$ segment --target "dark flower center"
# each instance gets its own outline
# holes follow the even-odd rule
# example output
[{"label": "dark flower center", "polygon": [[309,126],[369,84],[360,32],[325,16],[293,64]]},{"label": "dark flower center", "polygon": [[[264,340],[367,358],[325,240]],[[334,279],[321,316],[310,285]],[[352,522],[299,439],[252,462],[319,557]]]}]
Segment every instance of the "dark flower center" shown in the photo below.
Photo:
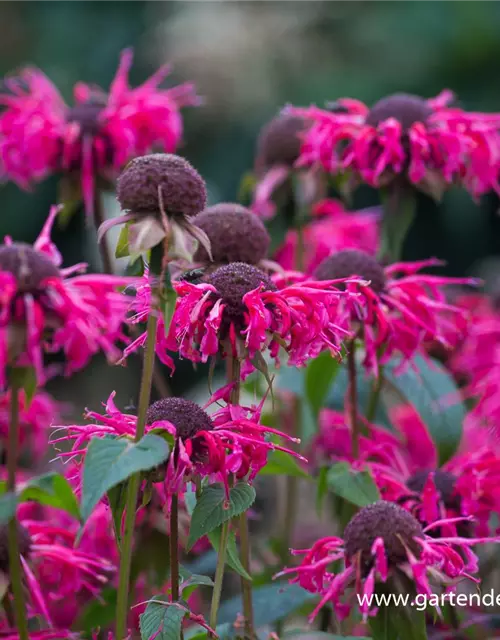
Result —
[{"label": "dark flower center", "polygon": [[407,554],[405,546],[418,556],[420,548],[414,537],[424,538],[422,527],[416,519],[407,511],[394,503],[381,500],[360,510],[351,520],[345,528],[344,535],[346,556],[354,564],[359,561],[362,574],[367,576],[373,564],[372,547],[377,538],[383,539],[389,566],[395,567],[407,561]]},{"label": "dark flower center", "polygon": [[283,164],[292,167],[299,156],[302,142],[299,135],[305,130],[306,126],[305,122],[302,118],[292,115],[279,115],[262,128],[257,145],[257,156],[258,162],[263,168],[268,168],[274,165]]},{"label": "dark flower center", "polygon": [[424,99],[418,96],[404,93],[399,93],[384,98],[378,101],[371,109],[366,118],[366,124],[375,127],[382,122],[390,118],[396,119],[402,126],[403,131],[407,132],[410,127],[416,122],[425,123],[428,117],[433,113],[432,109]]},{"label": "dark flower center", "polygon": [[314,276],[317,280],[328,280],[358,276],[371,282],[370,287],[377,293],[383,293],[386,283],[386,278],[384,270],[381,264],[372,256],[364,252],[355,250],[347,250],[333,254],[324,260],[316,269]]},{"label": "dark flower center", "polygon": [[256,267],[244,263],[238,262],[222,266],[206,277],[205,282],[214,286],[224,305],[223,320],[221,329],[224,337],[230,325],[234,324],[237,330],[241,331],[245,325],[245,316],[247,308],[243,301],[243,296],[262,285],[267,292],[276,290],[275,285],[267,275]]},{"label": "dark flower center", "polygon": [[39,290],[42,282],[49,277],[59,278],[60,274],[58,268],[43,254],[37,251],[30,245],[23,243],[15,243],[11,245],[5,245],[0,247],[0,270],[11,274],[16,278],[19,293],[34,293]]},{"label": "dark flower center", "polygon": [[[0,526],[0,572],[8,573],[9,569],[8,537],[8,525]],[[17,523],[17,536],[19,551],[21,556],[28,559],[31,549],[31,537],[27,529],[19,523]]]},{"label": "dark flower center", "polygon": [[99,120],[99,117],[105,106],[105,102],[104,99],[93,98],[83,103],[78,103],[68,110],[67,119],[70,122],[77,122],[80,126],[82,136],[83,135],[94,135],[98,134],[101,127]]},{"label": "dark flower center", "polygon": [[[192,222],[206,233],[209,239],[214,263],[223,264],[235,262],[242,262],[250,264],[256,264],[266,256],[270,243],[270,236],[261,220],[253,213],[241,205],[230,203],[221,203],[206,209],[195,217]],[[204,247],[200,245],[194,257],[195,261],[205,263],[209,262],[209,257]]]},{"label": "dark flower center", "polygon": [[184,441],[194,437],[199,431],[209,431],[213,429],[213,424],[211,419],[208,414],[195,403],[186,399],[173,397],[169,397],[158,401],[152,404],[148,409],[146,416],[146,423],[151,424],[157,421],[168,421],[175,426],[178,437]]},{"label": "dark flower center", "polygon": [[184,159],[178,156],[170,154],[151,154],[134,159],[130,162],[118,178],[117,187],[117,197],[122,209],[129,211],[137,215],[148,215],[159,216],[162,204],[167,216],[181,218],[194,216],[205,208],[207,195],[205,183],[196,170]]},{"label": "dark flower center", "polygon": [[[456,476],[451,473],[439,469],[434,471],[434,482],[437,490],[440,494],[443,502],[445,506],[458,512],[460,509],[460,496],[455,493]],[[409,489],[417,493],[421,493],[429,476],[432,471],[428,469],[420,471],[414,474],[406,483]]]}]

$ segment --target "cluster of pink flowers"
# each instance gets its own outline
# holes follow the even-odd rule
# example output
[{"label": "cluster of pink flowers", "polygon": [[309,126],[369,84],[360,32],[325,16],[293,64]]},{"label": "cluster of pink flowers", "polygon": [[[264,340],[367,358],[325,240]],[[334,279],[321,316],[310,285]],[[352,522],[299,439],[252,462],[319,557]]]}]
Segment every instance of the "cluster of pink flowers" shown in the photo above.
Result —
[{"label": "cluster of pink flowers", "polygon": [[[379,206],[351,212],[329,195],[330,185],[416,188],[437,197],[451,184],[460,184],[475,197],[499,188],[500,115],[468,112],[451,105],[453,95],[447,91],[430,100],[399,93],[380,100],[371,109],[356,100],[341,99],[328,110],[290,107],[265,128],[258,142],[254,199],[248,209],[233,202],[207,207],[207,187],[201,175],[184,159],[172,154],[182,138],[181,107],[199,103],[191,84],[164,91],[158,87],[169,69],[163,67],[135,90],[128,85],[131,51],[125,51],[108,94],[93,86],[77,84],[72,108],[40,70],[28,69],[6,80],[0,98],[0,175],[26,188],[54,172],[77,173],[87,211],[94,211],[97,179],[115,180],[123,214],[101,225],[99,239],[110,227],[124,223],[119,249],[145,268],[139,277],[87,274],[85,263],[66,268],[50,234],[59,209],[54,207],[33,246],[7,239],[0,249],[0,476],[14,502],[8,527],[0,525],[0,578],[5,579],[4,613],[0,615],[0,637],[26,640],[26,633],[15,629],[12,604],[19,621],[18,582],[27,596],[26,618],[38,620],[41,629],[29,634],[33,640],[73,639],[88,607],[118,589],[116,634],[121,640],[138,629],[151,640],[162,634],[168,616],[154,617],[155,629],[146,632],[149,604],[177,608],[180,629],[191,621],[214,637],[228,543],[241,543],[244,637],[256,637],[248,609],[250,560],[245,511],[229,512],[234,489],[245,485],[249,498],[272,455],[274,473],[319,476],[332,467],[371,483],[376,500],[337,522],[308,549],[293,550],[289,565],[278,572],[318,597],[309,622],[324,608],[331,608],[340,621],[359,609],[364,624],[379,613],[370,596],[404,587],[414,595],[454,590],[461,580],[480,584],[477,545],[500,542],[500,447],[497,436],[500,413],[500,313],[494,302],[480,293],[450,300],[450,287],[479,286],[475,278],[451,278],[435,272],[444,264],[438,259],[389,263],[381,259],[385,213]],[[84,420],[63,424],[63,407],[40,388],[53,376],[78,372],[99,352],[116,365],[146,348],[138,408],[122,410],[111,388],[101,411],[86,410]],[[417,408],[388,380],[386,365],[396,377],[425,359],[430,365],[437,350],[457,383],[454,397],[439,400],[469,403],[460,444],[446,461]],[[225,365],[227,380],[213,393],[205,404],[170,395],[152,402],[150,389],[156,357],[174,374],[176,360]],[[303,379],[306,394],[286,417],[274,408],[273,382],[283,367],[305,368],[320,356],[348,377],[344,412],[312,405],[331,374],[308,369]],[[80,523],[77,500],[85,504],[91,451],[104,451],[108,443],[143,454],[141,437],[165,445],[163,458],[148,450],[135,473],[109,481],[89,518]],[[179,552],[196,542],[203,550],[219,527],[217,568],[209,623],[197,612],[202,605],[189,599],[190,579],[179,574]],[[170,575],[154,576],[138,563],[129,582],[131,553],[140,553],[154,534],[170,540]],[[190,515],[214,484],[218,485],[213,529],[200,528],[197,542],[188,532]],[[268,255],[272,236],[263,223],[283,207],[294,220],[273,257]],[[68,504],[68,514],[48,487],[50,478],[33,478],[34,471],[44,466],[50,448]],[[298,422],[312,407],[318,427],[303,456]],[[372,422],[377,402],[385,401],[390,428]],[[359,377],[373,388],[368,409],[362,407],[358,393]],[[18,543],[21,577],[12,572],[13,538]],[[242,383],[253,374],[255,398],[244,399]],[[293,545],[293,513],[283,519]],[[36,393],[20,377],[32,372]],[[346,500],[356,482],[336,497]],[[227,563],[238,566],[231,546]],[[122,606],[130,593],[131,611]]]}]

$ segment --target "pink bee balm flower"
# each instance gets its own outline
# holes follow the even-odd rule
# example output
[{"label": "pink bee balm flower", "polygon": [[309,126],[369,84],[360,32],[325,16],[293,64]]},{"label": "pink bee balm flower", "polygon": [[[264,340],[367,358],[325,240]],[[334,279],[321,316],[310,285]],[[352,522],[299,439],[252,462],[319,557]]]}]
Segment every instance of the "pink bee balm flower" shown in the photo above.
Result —
[{"label": "pink bee balm flower", "polygon": [[[430,580],[453,590],[457,582],[466,578],[478,583],[479,579],[474,576],[478,569],[478,560],[471,547],[476,544],[500,542],[500,538],[482,538],[468,539],[457,536],[443,537],[432,537],[431,531],[447,521],[439,521],[425,528],[408,512],[396,504],[382,500],[361,509],[346,526],[343,538],[329,537],[318,540],[310,549],[293,551],[293,555],[304,555],[300,566],[286,569],[276,576],[296,574],[291,581],[299,584],[310,592],[319,594],[322,598],[310,617],[311,622],[324,605],[330,602],[339,618],[347,617],[353,607],[354,593],[358,596],[359,609],[364,618],[376,615],[377,609],[370,606],[370,598],[380,584],[392,585],[391,592],[397,592],[397,586],[393,581],[398,577],[411,580],[415,592],[432,596]],[[343,561],[344,568],[334,573],[329,568],[335,561]]]},{"label": "pink bee balm flower", "polygon": [[[47,452],[48,446],[48,430],[54,422],[59,422],[60,406],[50,395],[44,392],[36,393],[27,407],[24,390],[19,393],[20,413],[20,426],[19,431],[20,457],[18,463],[21,467],[30,468],[42,461]],[[10,403],[11,395],[9,390],[0,394],[0,441],[5,451],[10,423]]]},{"label": "pink bee balm flower", "polygon": [[323,110],[316,107],[287,109],[289,114],[305,118],[312,123],[305,133],[298,166],[319,167],[332,174],[350,173],[354,184],[362,182],[376,188],[386,186],[399,175],[418,188],[438,199],[447,186],[457,181],[476,197],[487,191],[498,188],[498,167],[500,148],[497,132],[499,119],[497,114],[470,113],[449,105],[453,98],[451,91],[443,91],[438,97],[428,100],[410,94],[395,94],[382,99],[370,108],[357,100],[341,99],[337,102],[338,108],[332,111]]},{"label": "pink bee balm flower", "polygon": [[[31,519],[25,516],[21,507],[18,514],[18,537],[24,581],[30,594],[30,608],[35,615],[41,615],[50,626],[61,622],[63,627],[71,625],[80,609],[76,604],[75,597],[79,598],[80,606],[88,597],[97,597],[115,571],[114,565],[106,559],[94,553],[88,553],[80,549],[76,542],[79,525],[78,521],[65,519],[63,524],[57,510],[52,510],[44,512],[44,519]],[[7,532],[6,527],[1,527],[0,532],[0,545],[3,550],[1,557],[4,564],[0,568],[1,573],[8,575]]]},{"label": "pink bee balm flower", "polygon": [[[303,266],[306,274],[311,275],[323,260],[333,253],[348,249],[360,250],[374,256],[378,250],[379,240],[379,233],[378,224],[380,216],[379,208],[371,208],[353,212],[346,211],[340,201],[329,199],[320,202],[312,208],[314,219],[303,227]],[[285,270],[294,270],[298,264],[298,255],[299,239],[298,232],[293,229],[287,232],[284,243],[278,248],[275,259]]]},{"label": "pink bee balm flower", "polygon": [[50,238],[51,228],[58,211],[54,206],[39,237],[33,246],[13,242],[9,237],[0,248],[0,387],[5,387],[7,366],[26,366],[33,367],[39,380],[44,378],[46,373],[43,364],[43,355],[47,352],[64,354],[64,370],[67,375],[86,366],[93,355],[102,350],[110,361],[117,361],[121,354],[115,343],[126,340],[122,329],[131,300],[118,290],[137,281],[133,278],[102,275],[74,275],[85,270],[87,265],[79,264],[69,268],[61,268],[62,258]]},{"label": "pink bee balm flower", "polygon": [[[270,434],[295,442],[294,438],[259,423],[262,407],[245,407],[229,405],[220,408],[210,415],[204,409],[228,395],[232,386],[228,386],[216,393],[204,408],[189,400],[181,398],[166,398],[152,404],[147,411],[145,432],[164,430],[174,437],[174,449],[164,466],[153,471],[151,477],[156,486],[158,492],[163,492],[168,506],[171,494],[183,493],[187,482],[196,476],[211,476],[224,483],[228,490],[228,475],[235,474],[238,479],[245,478],[251,482],[262,467],[266,464],[268,451],[281,450],[301,459],[299,455],[265,439]],[[72,458],[85,455],[90,438],[110,436],[135,438],[137,416],[120,412],[114,404],[114,392],[107,401],[105,416],[89,410],[86,417],[91,420],[90,424],[59,427],[66,433],[52,440],[52,444],[73,440],[72,451],[59,453],[61,458]]]},{"label": "pink bee balm flower", "polygon": [[[281,346],[288,353],[290,364],[301,366],[327,348],[338,354],[342,338],[350,334],[343,326],[345,320],[337,313],[338,299],[352,294],[335,290],[330,283],[304,282],[278,288],[269,276],[254,266],[242,263],[230,263],[219,268],[205,277],[199,285],[184,281],[173,282],[178,297],[168,336],[158,334],[157,351],[163,362],[168,362],[168,352],[178,352],[180,356],[195,362],[205,362],[216,354],[236,356],[246,360],[249,365],[265,351],[269,351],[271,357],[278,362]],[[150,307],[144,291],[138,297],[136,322],[147,317]],[[144,334],[124,351],[126,355],[145,342]]]},{"label": "pink bee balm flower", "polygon": [[169,66],[163,66],[139,87],[130,88],[127,77],[132,63],[132,50],[128,49],[122,53],[119,68],[107,94],[98,87],[79,83],[74,87],[74,106],[68,106],[50,80],[37,68],[24,69],[19,76],[9,78],[3,81],[8,90],[0,94],[0,105],[6,107],[0,115],[0,175],[25,188],[55,172],[79,172],[81,176],[81,188],[87,212],[92,215],[94,204],[94,193],[96,176],[111,180],[128,161],[157,147],[172,153],[179,143],[182,135],[182,119],[179,110],[185,106],[199,104],[191,83],[165,90],[157,88],[169,72]]},{"label": "pink bee balm flower", "polygon": [[[47,629],[49,630],[30,631],[29,636],[29,640],[77,640],[81,637],[79,633],[60,629]],[[4,640],[19,640],[20,637],[17,629],[0,629],[0,637]]]},{"label": "pink bee balm flower", "polygon": [[[394,433],[375,425],[365,424],[365,434],[360,439],[360,455],[356,460],[352,454],[350,429],[341,413],[323,409],[320,416],[320,431],[313,444],[311,458],[319,465],[336,461],[347,460],[356,470],[369,469],[383,499],[396,502],[408,509],[424,526],[445,518],[447,524],[442,533],[455,535],[457,531],[466,537],[473,531],[479,535],[489,535],[492,512],[500,514],[500,449],[492,447],[492,442],[481,441],[481,434],[466,434],[459,452],[440,467],[436,447],[425,425],[415,410],[410,406],[397,406],[390,411],[391,424],[397,429]],[[463,446],[472,439],[475,443],[475,447]],[[467,521],[467,517],[473,517],[474,523]],[[453,520],[461,517],[456,526]]]},{"label": "pink bee balm flower", "polygon": [[[313,275],[319,281],[358,276],[369,282],[369,286],[358,287],[361,299],[349,297],[340,299],[339,306],[350,305],[351,323],[359,323],[358,336],[363,340],[365,350],[364,367],[377,374],[379,365],[387,362],[395,355],[400,356],[402,366],[408,364],[415,355],[422,350],[424,345],[433,342],[441,344],[445,347],[451,346],[448,341],[449,334],[465,334],[468,314],[462,309],[449,304],[445,296],[445,286],[457,284],[473,284],[475,280],[443,277],[418,273],[423,269],[442,265],[439,260],[433,259],[417,262],[397,263],[384,267],[372,256],[361,251],[347,250],[332,255],[321,263]],[[356,289],[356,284],[348,287]]]}]

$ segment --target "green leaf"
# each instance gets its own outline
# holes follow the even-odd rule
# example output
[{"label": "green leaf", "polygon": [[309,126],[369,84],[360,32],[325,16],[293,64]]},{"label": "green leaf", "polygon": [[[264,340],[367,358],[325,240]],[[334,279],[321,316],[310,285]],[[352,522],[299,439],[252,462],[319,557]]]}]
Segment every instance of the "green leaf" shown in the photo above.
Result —
[{"label": "green leaf", "polygon": [[317,420],[320,411],[324,405],[330,389],[340,369],[340,362],[336,359],[327,351],[321,354],[308,365],[305,374],[305,390],[306,398],[311,408],[315,420]]},{"label": "green leaf", "polygon": [[317,478],[316,499],[316,509],[318,514],[322,514],[324,499],[326,497],[328,490],[328,484],[327,480],[328,474],[328,467],[321,467]]},{"label": "green leaf", "polygon": [[35,369],[32,367],[15,367],[9,370],[9,379],[11,384],[16,386],[24,391],[25,399],[25,408],[28,409],[36,392],[37,386],[37,381]]},{"label": "green leaf", "polygon": [[0,498],[0,523],[5,524],[14,517],[16,512],[16,508],[18,503],[17,496],[13,493],[9,492],[1,495]]},{"label": "green leaf", "polygon": [[204,488],[193,512],[191,522],[187,547],[188,551],[199,538],[209,533],[225,522],[247,510],[253,503],[255,499],[255,489],[248,484],[240,482],[230,489],[230,498],[228,503],[223,484],[217,483]]},{"label": "green leaf", "polygon": [[23,488],[19,496],[19,502],[33,501],[37,503],[54,507],[65,511],[76,518],[80,520],[80,512],[78,502],[71,486],[64,476],[54,472],[50,472],[40,476],[31,478]]},{"label": "green leaf", "polygon": [[263,469],[259,473],[260,476],[265,475],[281,475],[301,477],[307,479],[311,479],[309,475],[302,469],[295,458],[289,454],[279,450],[275,450],[270,452],[267,463]]},{"label": "green leaf", "polygon": [[129,224],[124,224],[121,229],[116,246],[115,251],[115,256],[117,259],[127,257],[130,255],[129,248]]},{"label": "green leaf", "polygon": [[371,639],[363,635],[363,637],[357,636],[342,636],[320,631],[298,630],[285,633],[283,640],[293,639],[298,640],[367,640]]},{"label": "green leaf", "polygon": [[165,461],[168,457],[170,449],[166,441],[157,435],[147,434],[136,444],[126,439],[102,438],[93,438],[88,447],[84,462],[81,506],[82,518],[84,522],[88,519],[96,505],[109,490],[139,471],[145,471],[153,468]]},{"label": "green leaf", "polygon": [[381,242],[378,257],[393,262],[398,262],[401,258],[404,242],[415,217],[417,205],[415,190],[411,187],[402,186],[394,180],[390,187],[382,191],[383,213],[381,224]]},{"label": "green leaf", "polygon": [[89,633],[98,628],[105,628],[109,627],[115,622],[116,610],[117,593],[115,588],[107,588],[100,592],[99,599],[91,600],[83,610],[79,617],[75,627],[85,632]]},{"label": "green leaf", "polygon": [[[230,530],[226,550],[226,564],[235,572],[247,580],[251,581],[252,577],[248,573],[243,566],[240,560],[234,532]],[[222,527],[220,526],[207,535],[213,547],[217,552],[219,551]]]},{"label": "green leaf", "polygon": [[[418,355],[413,362],[417,370],[411,368],[403,373],[394,374],[399,362],[393,362],[386,365],[384,376],[385,380],[382,390],[382,398],[386,404],[391,404],[391,391],[399,395],[398,402],[404,401],[412,405],[418,413],[429,430],[438,450],[440,464],[445,463],[456,451],[460,442],[462,434],[462,427],[466,413],[465,406],[458,399],[458,389],[453,379],[442,365],[434,360],[427,360]],[[456,398],[457,402],[450,406],[449,401],[450,396]],[[443,399],[447,400],[445,406],[441,404]]]},{"label": "green leaf", "polygon": [[182,626],[182,622],[187,612],[183,607],[169,601],[169,596],[161,594],[152,599],[148,604],[144,613],[140,615],[140,628],[142,640],[149,640],[153,636],[158,640],[179,640]]},{"label": "green leaf", "polygon": [[181,567],[180,572],[182,576],[182,584],[180,585],[182,598],[183,600],[187,600],[194,590],[199,586],[214,587],[214,582],[210,577],[197,574],[192,574],[183,567]]},{"label": "green leaf", "polygon": [[119,548],[121,547],[121,529],[123,513],[125,509],[128,483],[124,482],[116,485],[108,490],[107,493],[108,502],[112,513],[113,525],[115,536],[115,538]]},{"label": "green leaf", "polygon": [[332,492],[353,504],[360,507],[366,506],[380,499],[380,495],[377,487],[368,471],[355,472],[347,462],[339,462],[330,467],[327,476],[327,483],[328,487]]},{"label": "green leaf", "polygon": [[[306,603],[318,597],[295,584],[278,583],[267,585],[253,590],[254,621],[256,628],[274,623],[284,618]],[[242,610],[241,596],[237,596],[223,603],[219,610],[218,623],[234,623]]]}]

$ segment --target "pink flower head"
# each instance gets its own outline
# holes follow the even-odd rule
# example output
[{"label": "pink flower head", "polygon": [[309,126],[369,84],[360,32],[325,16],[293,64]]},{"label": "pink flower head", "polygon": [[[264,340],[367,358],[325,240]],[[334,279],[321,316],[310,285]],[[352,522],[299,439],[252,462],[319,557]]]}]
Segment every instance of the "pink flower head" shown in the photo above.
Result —
[{"label": "pink flower head", "polygon": [[86,366],[94,354],[103,351],[109,360],[116,361],[121,354],[115,343],[125,340],[122,329],[131,300],[118,289],[134,283],[137,279],[105,275],[74,275],[85,270],[86,264],[78,264],[69,268],[61,268],[62,258],[50,238],[51,228],[58,211],[57,207],[53,207],[39,237],[33,246],[12,242],[9,237],[0,249],[0,387],[5,387],[7,366],[26,366],[33,367],[39,380],[48,375],[43,363],[44,353],[64,353],[64,370],[67,375]]},{"label": "pink flower head", "polygon": [[498,383],[500,372],[500,314],[487,297],[469,296],[461,299],[458,303],[470,312],[471,320],[463,340],[456,350],[450,364],[452,370],[461,380],[465,382],[464,395],[475,402],[468,417],[468,422],[480,427],[494,431],[498,439],[500,419],[500,387]]},{"label": "pink flower head", "polygon": [[[103,588],[112,577],[116,567],[103,555],[84,551],[76,541],[80,523],[55,509],[43,509],[42,518],[29,516],[29,510],[23,509],[24,504],[18,510],[18,537],[24,581],[30,594],[29,607],[33,614],[42,616],[49,626],[70,627],[80,612],[83,605],[91,598],[98,597]],[[6,545],[6,526],[0,532],[0,544]],[[0,567],[2,573],[7,573],[8,567]],[[6,551],[2,557],[8,557]]]},{"label": "pink flower head", "polygon": [[[342,414],[329,410],[322,410],[320,417],[320,432],[313,442],[310,458],[317,465],[346,460],[355,470],[369,469],[383,499],[396,502],[410,511],[424,526],[442,519],[446,519],[446,529],[441,530],[443,534],[455,535],[457,531],[466,537],[473,531],[478,535],[489,535],[492,513],[500,514],[500,448],[484,440],[476,428],[473,436],[469,433],[462,442],[475,441],[474,447],[462,445],[459,451],[441,467],[438,462],[438,452],[426,426],[412,406],[402,405],[390,409],[391,424],[395,427],[395,432],[368,423],[364,425],[365,434],[360,438],[360,453],[356,459],[352,456],[351,441],[351,430]],[[474,524],[466,520],[473,516]]]},{"label": "pink flower head", "polygon": [[305,118],[312,123],[305,134],[298,166],[318,167],[334,175],[348,173],[354,184],[365,183],[376,188],[388,185],[395,177],[402,176],[418,188],[438,199],[447,186],[458,181],[475,197],[492,189],[498,190],[498,167],[500,148],[497,132],[499,120],[496,114],[471,113],[449,105],[454,96],[450,91],[443,91],[438,97],[429,100],[406,94],[395,94],[382,99],[371,108],[356,100],[346,99],[337,100],[337,109],[330,112],[316,107],[287,109],[287,113]]},{"label": "pink flower head", "polygon": [[340,299],[339,305],[350,306],[351,322],[360,324],[358,334],[363,341],[365,350],[364,367],[377,374],[379,364],[387,363],[395,354],[401,358],[401,366],[405,366],[428,343],[434,342],[450,348],[449,334],[465,334],[468,314],[462,309],[448,303],[445,296],[445,286],[457,284],[474,284],[475,280],[444,277],[419,273],[422,269],[442,265],[440,261],[433,259],[419,262],[397,263],[384,267],[372,256],[361,251],[347,250],[332,255],[321,263],[313,275],[318,281],[358,276],[369,282],[369,286],[362,286],[358,288],[362,299],[350,297]]},{"label": "pink flower head", "polygon": [[[369,600],[380,583],[390,583],[398,574],[412,581],[414,592],[432,596],[431,581],[453,590],[458,581],[466,578],[476,582],[480,582],[474,575],[477,571],[478,560],[471,547],[476,544],[500,542],[500,538],[482,538],[468,539],[457,536],[445,537],[431,537],[430,532],[447,521],[439,521],[423,529],[418,521],[408,512],[396,504],[382,500],[361,509],[346,526],[343,538],[331,537],[320,539],[309,549],[292,552],[304,556],[300,566],[286,569],[277,576],[295,574],[291,581],[299,584],[310,592],[319,594],[322,598],[310,617],[311,622],[324,605],[330,602],[339,618],[345,618],[353,607],[354,592],[358,597],[359,610],[365,618],[376,614],[377,610]],[[343,571],[331,572],[331,564],[337,561],[344,561]]]},{"label": "pink flower head", "polygon": [[[77,640],[81,637],[79,633],[70,631],[65,629],[46,629],[48,630],[32,631],[29,632],[29,640]],[[2,629],[0,631],[0,637],[3,640],[19,640],[20,636],[17,629]]]},{"label": "pink flower head", "polygon": [[[195,476],[210,476],[224,483],[228,490],[228,475],[233,474],[240,479],[245,478],[251,482],[262,467],[266,464],[268,451],[281,450],[302,459],[299,455],[267,439],[271,435],[296,442],[296,440],[278,431],[260,424],[262,404],[257,407],[247,407],[227,405],[220,408],[210,415],[204,409],[221,399],[228,400],[231,385],[217,392],[204,408],[189,400],[178,398],[166,398],[152,404],[147,411],[145,433],[167,431],[174,439],[174,448],[164,467],[154,470],[152,477],[156,490],[163,493],[168,504],[171,494],[182,494],[187,483]],[[93,422],[83,425],[71,425],[60,428],[65,434],[51,440],[53,444],[73,440],[72,451],[59,454],[61,458],[72,458],[85,455],[90,438],[110,436],[134,438],[137,419],[135,415],[121,413],[114,404],[114,392],[107,401],[105,415],[89,411],[86,417]]]},{"label": "pink flower head", "polygon": [[[157,351],[161,360],[168,363],[168,352],[178,352],[180,356],[195,362],[206,362],[209,358],[218,354],[238,357],[246,361],[249,366],[261,362],[260,354],[267,350],[278,363],[281,346],[289,354],[289,364],[301,366],[327,348],[338,354],[342,338],[350,334],[343,326],[344,320],[337,312],[339,299],[352,294],[335,290],[331,284],[308,281],[277,288],[269,276],[254,266],[242,263],[230,263],[207,275],[199,285],[182,280],[174,283],[178,298],[167,338],[158,331]],[[137,297],[137,321],[147,316],[150,306],[144,293]],[[126,355],[145,342],[142,336],[125,351]]]},{"label": "pink flower head", "polygon": [[[376,254],[379,243],[379,232],[378,225],[380,213],[378,208],[371,208],[352,212],[346,211],[340,201],[329,199],[318,203],[313,207],[312,212],[314,219],[303,227],[302,231],[304,252],[303,261],[303,267],[306,274],[312,275],[321,262],[333,253],[348,249],[360,250],[372,255]],[[285,270],[292,270],[298,267],[298,247],[299,241],[298,232],[293,229],[287,232],[284,243],[278,248],[275,259]]]},{"label": "pink flower head", "polygon": [[[21,391],[19,395],[20,412],[19,421],[20,419],[19,435],[20,455],[18,464],[23,467],[30,468],[42,461],[47,452],[48,446],[48,430],[54,423],[59,421],[59,404],[48,394],[44,392],[36,393],[27,407],[25,392]],[[10,424],[10,407],[11,393],[9,389],[5,392],[0,394],[0,441],[5,451]]]},{"label": "pink flower head", "polygon": [[27,68],[17,76],[6,79],[4,83],[8,91],[0,93],[0,105],[6,107],[0,116],[0,175],[25,188],[57,171],[79,172],[81,176],[81,188],[87,212],[91,215],[93,211],[95,183],[97,176],[112,180],[119,170],[132,158],[150,152],[155,146],[172,153],[182,137],[182,121],[180,110],[183,106],[199,104],[191,83],[165,90],[158,87],[169,72],[169,66],[163,66],[139,87],[130,88],[127,77],[132,63],[132,50],[128,49],[122,53],[118,70],[107,94],[96,86],[79,83],[74,87],[74,106],[68,106],[50,80],[39,69]]}]

